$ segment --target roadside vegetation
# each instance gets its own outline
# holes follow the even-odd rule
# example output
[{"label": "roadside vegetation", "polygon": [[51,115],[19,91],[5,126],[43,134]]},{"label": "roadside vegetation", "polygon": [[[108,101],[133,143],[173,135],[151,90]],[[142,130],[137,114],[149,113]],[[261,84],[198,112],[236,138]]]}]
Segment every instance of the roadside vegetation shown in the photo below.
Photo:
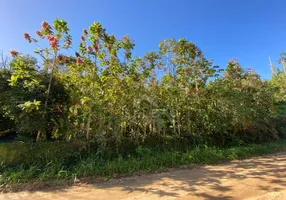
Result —
[{"label": "roadside vegetation", "polygon": [[118,38],[106,31],[100,23],[96,22],[82,32],[78,47],[74,46],[67,21],[57,19],[51,24],[44,21],[39,29],[33,34],[24,33],[24,37],[30,44],[35,46],[35,54],[31,56],[11,49],[9,58],[2,56],[0,75],[0,183],[3,187],[10,184],[38,180],[71,179],[75,177],[98,176],[106,176],[110,177],[142,171],[151,171],[193,163],[211,163],[248,157],[285,149],[286,125],[286,56],[282,52],[278,68],[271,64],[272,76],[271,80],[263,80],[252,68],[244,69],[236,59],[231,59],[225,67],[214,66],[196,45],[185,39],[167,39],[159,43],[157,51],[147,53],[142,57],[135,57],[131,54],[136,44],[127,36]]}]

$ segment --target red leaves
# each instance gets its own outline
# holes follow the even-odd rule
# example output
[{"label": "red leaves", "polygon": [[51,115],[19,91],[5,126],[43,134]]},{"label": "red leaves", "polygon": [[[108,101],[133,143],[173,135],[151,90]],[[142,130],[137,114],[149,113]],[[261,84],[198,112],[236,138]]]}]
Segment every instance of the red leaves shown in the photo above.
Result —
[{"label": "red leaves", "polygon": [[31,38],[29,34],[25,32],[24,34],[24,38],[29,41],[30,44],[32,40],[31,39]]},{"label": "red leaves", "polygon": [[43,21],[41,27],[42,31],[51,31],[51,26],[45,21]]},{"label": "red leaves", "polygon": [[88,46],[87,49],[88,53],[92,53],[93,50],[91,46]]},{"label": "red leaves", "polygon": [[86,35],[88,34],[88,31],[85,29],[83,29],[83,34]]},{"label": "red leaves", "polygon": [[97,39],[94,45],[94,48],[97,53],[99,49],[98,47],[99,41]]},{"label": "red leaves", "polygon": [[9,51],[11,56],[11,57],[15,57],[20,53],[15,50],[11,50]]},{"label": "red leaves", "polygon": [[50,44],[53,49],[57,49],[58,47],[58,42],[57,38],[54,37],[56,36],[51,35],[47,35],[46,37]]},{"label": "red leaves", "polygon": [[76,63],[78,64],[82,64],[83,60],[82,62],[82,59],[79,57],[76,58]]},{"label": "red leaves", "polygon": [[110,44],[108,47],[109,52],[110,50],[111,52],[112,47]]},{"label": "red leaves", "polygon": [[98,46],[96,46],[98,45],[94,46],[95,51],[98,52]]},{"label": "red leaves", "polygon": [[43,37],[43,35],[40,31],[36,30],[36,34],[41,38]]}]

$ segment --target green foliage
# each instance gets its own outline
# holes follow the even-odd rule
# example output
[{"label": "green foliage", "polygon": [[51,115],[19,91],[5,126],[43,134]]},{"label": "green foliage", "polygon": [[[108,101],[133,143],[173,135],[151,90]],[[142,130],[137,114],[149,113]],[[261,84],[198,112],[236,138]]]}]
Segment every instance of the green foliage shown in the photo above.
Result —
[{"label": "green foliage", "polygon": [[276,89],[276,93],[275,96],[278,101],[282,101],[286,102],[286,73],[282,72],[283,71],[278,71],[278,73],[277,74],[273,74],[272,78],[271,83],[275,88]]},{"label": "green foliage", "polygon": [[[70,49],[72,41],[67,22],[57,18],[52,24],[43,22],[40,30],[35,33],[41,42],[25,32],[24,36],[27,41],[36,45],[35,52],[37,59],[31,56],[26,56],[14,50],[10,51],[12,58],[10,63],[0,68],[0,133],[8,129],[17,131],[17,140],[30,141],[27,136],[31,135],[36,141],[52,139],[59,142],[85,140],[89,143],[88,153],[84,154],[85,150],[70,150],[71,154],[64,153],[59,145],[55,145],[56,150],[51,150],[49,156],[44,151],[37,151],[41,146],[32,146],[30,151],[22,152],[28,154],[33,151],[33,159],[22,154],[23,160],[14,163],[22,163],[21,167],[28,175],[49,179],[53,177],[70,177],[71,173],[90,174],[94,171],[98,174],[121,173],[171,166],[192,162],[199,163],[207,163],[228,157],[217,147],[229,147],[276,140],[286,137],[285,55],[281,54],[282,69],[273,70],[272,80],[265,81],[251,69],[244,69],[235,58],[228,62],[225,70],[213,65],[212,61],[206,58],[201,50],[193,43],[184,39],[168,39],[160,42],[158,50],[146,53],[143,57],[133,57],[132,52],[135,44],[127,35],[120,39],[110,33],[98,22],[94,22],[88,29],[84,29],[78,49]],[[243,156],[237,152],[233,153],[229,150],[231,158]],[[64,155],[61,161],[52,158],[59,153]],[[185,154],[187,147],[195,149]],[[18,180],[15,175],[13,181]],[[68,165],[71,159],[73,164]],[[14,155],[10,155],[12,161]],[[165,153],[168,158],[164,158]]]},{"label": "green foliage", "polygon": [[23,104],[19,104],[19,107],[26,112],[32,112],[34,110],[38,110],[41,103],[42,102],[34,100],[33,102],[29,101],[28,101]]},{"label": "green foliage", "polygon": [[[109,34],[100,22],[95,22],[83,33],[76,57],[63,55],[63,50],[72,45],[67,21],[56,19],[52,25],[46,22],[42,23],[41,31],[36,31],[37,36],[50,44],[46,47],[40,47],[37,40],[25,32],[24,36],[29,42],[37,44],[36,52],[43,60],[43,65],[38,69],[37,60],[29,56],[25,56],[13,51],[14,58],[10,64],[10,71],[5,69],[1,71],[2,75],[1,82],[3,90],[1,110],[3,118],[14,121],[18,130],[34,133],[38,133],[37,141],[42,132],[57,139],[70,140],[86,136],[86,140],[95,140],[103,150],[112,144],[119,147],[125,137],[137,147],[144,143],[149,138],[182,138],[193,144],[229,145],[229,144],[267,141],[280,138],[282,129],[276,126],[277,118],[281,119],[281,109],[276,109],[278,103],[284,102],[285,73],[281,70],[273,75],[273,79],[269,82],[263,80],[252,70],[244,70],[236,60],[230,60],[225,71],[213,65],[196,45],[183,38],[178,40],[172,39],[165,40],[160,43],[158,51],[148,53],[142,58],[132,58],[133,41],[126,36],[122,39],[117,39],[113,34]],[[282,53],[281,64],[285,60]]]},{"label": "green foliage", "polygon": [[7,108],[9,101],[9,96],[13,95],[9,92],[9,86],[10,88],[8,81],[7,81],[8,79],[11,75],[10,71],[7,69],[1,69],[0,72],[0,131],[4,131],[8,129],[13,129],[15,125],[13,119],[9,118],[7,115]]},{"label": "green foliage", "polygon": [[207,164],[224,161],[246,158],[252,156],[275,152],[281,150],[285,150],[286,141],[258,144],[251,144],[243,146],[239,146],[228,148],[220,148],[201,146],[191,149],[180,150],[176,148],[172,150],[156,150],[156,148],[139,147],[134,153],[124,157],[120,155],[116,157],[112,158],[98,156],[93,146],[87,146],[84,144],[76,142],[72,143],[49,143],[27,144],[18,143],[10,144],[0,144],[0,157],[1,161],[0,168],[0,185],[4,187],[14,183],[24,183],[33,180],[42,180],[40,181],[51,180],[72,179],[76,175],[77,177],[96,176],[117,177],[118,175],[131,174],[134,172],[147,172],[190,164]]},{"label": "green foliage", "polygon": [[[34,58],[13,52],[14,58],[10,64],[11,68],[8,74],[2,70],[9,82],[2,78],[4,95],[2,108],[3,116],[15,121],[18,130],[49,135],[53,134],[53,138],[71,140],[84,137],[88,140],[95,140],[103,150],[112,144],[119,147],[126,137],[136,148],[150,138],[179,138],[186,139],[191,144],[225,145],[273,140],[279,138],[282,129],[276,126],[277,116],[281,117],[281,109],[277,109],[276,103],[284,101],[284,72],[278,71],[270,82],[264,81],[252,70],[244,70],[237,60],[230,60],[225,71],[213,65],[196,45],[183,38],[178,40],[172,39],[165,40],[160,43],[158,51],[148,53],[142,58],[132,58],[133,41],[126,36],[122,39],[118,39],[113,35],[108,33],[98,21],[94,23],[83,33],[76,57],[63,55],[62,50],[71,46],[71,38],[67,22],[57,19],[51,25],[46,22],[42,23],[41,31],[36,32],[40,39],[46,40],[50,44],[45,48],[38,45],[38,41],[25,32],[24,36],[29,42],[37,44],[36,52],[43,60],[43,66],[37,69],[37,62]],[[281,61],[283,65],[284,60],[282,55]]]},{"label": "green foliage", "polygon": [[275,69],[273,65],[272,68],[272,79],[270,80],[270,84],[275,90],[274,96],[276,101],[276,111],[277,109],[276,116],[276,126],[279,133],[280,137],[285,138],[286,136],[286,64],[285,53],[282,53],[280,59],[279,63],[282,64],[282,68],[279,68]]},{"label": "green foliage", "polygon": [[46,89],[48,85],[48,77],[46,72],[37,68],[37,61],[33,58],[29,56],[19,56],[10,63],[11,68],[8,70],[1,70],[0,72],[2,76],[0,89],[1,93],[0,97],[1,101],[0,106],[0,111],[2,112],[1,119],[7,121],[1,125],[1,129],[5,130],[8,129],[14,129],[20,132],[24,132],[34,134],[38,129],[42,129],[49,133],[58,126],[59,121],[65,117],[65,109],[69,102],[69,98],[66,91],[60,81],[55,78],[52,82],[53,89],[50,95],[50,101],[46,110],[50,114],[43,118],[42,116],[45,109],[43,103],[46,97]]}]

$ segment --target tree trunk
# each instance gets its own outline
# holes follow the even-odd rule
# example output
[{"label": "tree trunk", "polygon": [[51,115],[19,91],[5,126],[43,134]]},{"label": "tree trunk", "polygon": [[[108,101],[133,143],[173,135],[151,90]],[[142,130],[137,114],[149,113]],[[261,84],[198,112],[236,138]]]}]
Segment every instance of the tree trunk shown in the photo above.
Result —
[{"label": "tree trunk", "polygon": [[176,132],[176,118],[175,113],[176,112],[172,111],[172,122],[174,134],[178,134]]},{"label": "tree trunk", "polygon": [[92,104],[90,104],[89,108],[88,119],[87,124],[87,128],[86,133],[87,131],[86,139],[88,140],[89,139],[90,131],[91,118],[92,110]]},{"label": "tree trunk", "polygon": [[196,93],[198,93],[198,87],[197,78],[195,76],[195,83]]},{"label": "tree trunk", "polygon": [[38,129],[36,140],[36,142],[39,142],[40,141],[41,131],[42,130]]},{"label": "tree trunk", "polygon": [[[44,121],[46,115],[48,103],[49,96],[51,89],[51,87],[53,76],[54,71],[56,63],[57,56],[57,52],[55,52],[55,56],[53,60],[53,62],[51,74],[49,80],[48,88],[47,93],[46,99],[44,105],[44,112],[42,117]],[[39,142],[40,141],[41,131],[39,128],[36,139],[36,142]]]},{"label": "tree trunk", "polygon": [[190,116],[190,112],[187,108],[187,112],[188,126],[188,131],[190,135],[191,133],[191,121]]},{"label": "tree trunk", "polygon": [[178,108],[179,110],[178,104],[178,100],[176,97],[176,116],[178,125],[177,126],[178,130],[178,134],[181,135],[181,130],[180,129],[181,125],[180,122],[180,118]]}]

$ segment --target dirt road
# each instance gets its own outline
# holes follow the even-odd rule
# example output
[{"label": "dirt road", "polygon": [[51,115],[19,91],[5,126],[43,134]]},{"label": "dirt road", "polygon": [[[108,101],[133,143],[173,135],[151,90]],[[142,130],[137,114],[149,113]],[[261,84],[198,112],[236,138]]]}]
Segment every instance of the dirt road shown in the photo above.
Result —
[{"label": "dirt road", "polygon": [[286,200],[286,152],[284,152],[235,162],[214,166],[205,166],[193,169],[173,170],[169,172],[142,176],[138,176],[119,179],[114,179],[103,183],[91,185],[70,187],[65,189],[33,192],[24,192],[0,194],[0,200],[43,200],[66,200],[70,199],[77,200],[103,200],[107,199],[122,200],[140,199],[145,200],[152,199],[188,199],[192,200],[201,199],[211,200],[212,199],[216,200],[220,199],[224,200],[231,199],[247,199],[252,200],[256,199],[263,200]]}]

